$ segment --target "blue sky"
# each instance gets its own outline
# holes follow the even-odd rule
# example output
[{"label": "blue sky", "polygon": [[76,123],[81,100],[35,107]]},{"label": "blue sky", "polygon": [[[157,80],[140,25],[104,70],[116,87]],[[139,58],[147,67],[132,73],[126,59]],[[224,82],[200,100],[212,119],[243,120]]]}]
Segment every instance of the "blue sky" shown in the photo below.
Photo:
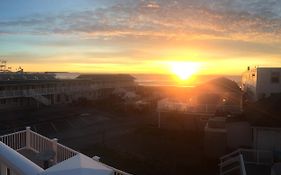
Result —
[{"label": "blue sky", "polygon": [[199,62],[202,66],[201,73],[224,74],[239,74],[249,65],[281,66],[281,1],[269,0],[173,0],[74,0],[0,0],[0,57],[5,58],[14,67],[21,65],[28,71],[69,71],[92,72],[131,72],[144,73],[155,72],[164,73],[168,71],[170,62]]},{"label": "blue sky", "polygon": [[25,17],[29,17],[38,14],[43,14],[47,15],[49,14],[75,11],[79,11],[88,9],[92,9],[107,6],[105,5],[110,4],[108,0],[11,0],[5,1],[7,0],[1,0],[1,4],[0,8],[1,14],[0,19],[3,20],[11,20]]}]

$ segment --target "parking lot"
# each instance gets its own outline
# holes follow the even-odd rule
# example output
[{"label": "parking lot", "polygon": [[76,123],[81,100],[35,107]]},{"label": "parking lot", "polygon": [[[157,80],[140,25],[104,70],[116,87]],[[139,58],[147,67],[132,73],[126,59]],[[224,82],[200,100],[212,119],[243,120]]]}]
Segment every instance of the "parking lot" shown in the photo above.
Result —
[{"label": "parking lot", "polygon": [[157,128],[157,113],[151,113],[144,114],[134,113],[118,113],[105,109],[100,109],[93,106],[66,106],[55,106],[36,109],[0,112],[0,135],[24,129],[26,126],[30,126],[32,130],[50,138],[57,138],[59,142],[91,157],[96,155],[101,157],[101,161],[113,166],[134,174],[152,175],[157,174],[167,175],[176,173],[179,174],[186,174],[200,171],[199,174],[207,174],[214,169],[216,169],[216,164],[207,161],[203,154],[203,138],[195,122],[194,117],[171,116],[163,120],[165,123],[162,130]]}]

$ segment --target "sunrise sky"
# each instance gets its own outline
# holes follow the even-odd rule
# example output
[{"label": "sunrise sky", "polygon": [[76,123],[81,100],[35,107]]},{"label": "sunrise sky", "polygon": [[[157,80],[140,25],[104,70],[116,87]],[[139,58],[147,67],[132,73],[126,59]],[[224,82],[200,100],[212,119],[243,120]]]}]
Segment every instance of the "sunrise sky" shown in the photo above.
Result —
[{"label": "sunrise sky", "polygon": [[115,73],[167,73],[172,69],[170,65],[185,63],[199,65],[197,74],[241,74],[248,65],[275,66],[281,66],[281,1],[277,0],[183,0],[158,0],[152,1],[140,0],[8,0],[0,0],[0,58],[7,60],[13,68],[20,66],[24,67],[25,71],[59,71],[82,72]]}]

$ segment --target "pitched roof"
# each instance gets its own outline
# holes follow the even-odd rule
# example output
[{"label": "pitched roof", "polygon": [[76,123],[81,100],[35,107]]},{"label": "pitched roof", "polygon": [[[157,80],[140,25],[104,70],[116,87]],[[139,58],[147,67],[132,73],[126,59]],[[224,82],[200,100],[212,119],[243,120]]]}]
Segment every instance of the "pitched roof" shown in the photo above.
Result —
[{"label": "pitched roof", "polygon": [[222,77],[221,77],[209,81],[196,87],[196,90],[212,92],[230,92],[241,93],[241,91],[238,85],[235,81]]},{"label": "pitched roof", "polygon": [[89,175],[113,175],[113,170],[109,168],[101,163],[90,158],[80,153],[77,155],[57,164],[47,169],[43,172],[38,175],[42,175]]}]

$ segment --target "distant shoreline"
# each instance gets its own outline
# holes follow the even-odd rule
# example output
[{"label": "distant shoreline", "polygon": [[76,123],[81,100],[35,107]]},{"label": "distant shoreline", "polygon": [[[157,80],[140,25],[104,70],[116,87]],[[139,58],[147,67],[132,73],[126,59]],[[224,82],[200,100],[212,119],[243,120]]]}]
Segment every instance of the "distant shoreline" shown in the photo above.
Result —
[{"label": "distant shoreline", "polygon": [[176,81],[175,77],[171,76],[173,75],[157,74],[131,74],[136,78],[135,82],[139,85],[141,86],[152,87],[177,87],[188,88],[192,88],[216,78],[223,77],[227,78],[234,81],[238,84],[241,82],[241,76],[235,75],[224,75],[226,76],[220,75],[199,75],[195,77],[197,78],[193,81],[187,82],[189,81],[184,82]]},{"label": "distant shoreline", "polygon": [[186,85],[188,86],[180,85],[166,85],[152,84],[138,83],[139,86],[148,87],[154,87],[169,88],[177,88],[175,87],[182,88],[193,88],[197,86],[190,86]]}]

